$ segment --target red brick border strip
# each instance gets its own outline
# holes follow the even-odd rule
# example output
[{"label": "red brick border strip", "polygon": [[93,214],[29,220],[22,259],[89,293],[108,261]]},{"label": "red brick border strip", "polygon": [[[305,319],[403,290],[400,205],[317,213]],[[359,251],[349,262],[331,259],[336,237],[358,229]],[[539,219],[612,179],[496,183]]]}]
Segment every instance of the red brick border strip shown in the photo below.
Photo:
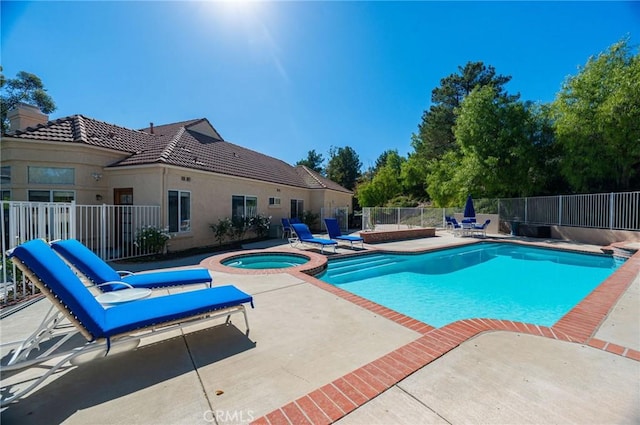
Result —
[{"label": "red brick border strip", "polygon": [[305,424],[331,424],[385,391],[405,378],[478,334],[489,331],[508,331],[535,335],[565,341],[586,344],[591,347],[640,361],[640,351],[597,339],[593,336],[612,309],[640,272],[640,251],[630,258],[612,275],[552,327],[547,327],[512,321],[480,318],[460,320],[437,329],[372,302],[320,281],[300,272],[295,273],[299,278],[422,334],[419,338],[292,402],[256,420],[254,424],[274,425]]}]

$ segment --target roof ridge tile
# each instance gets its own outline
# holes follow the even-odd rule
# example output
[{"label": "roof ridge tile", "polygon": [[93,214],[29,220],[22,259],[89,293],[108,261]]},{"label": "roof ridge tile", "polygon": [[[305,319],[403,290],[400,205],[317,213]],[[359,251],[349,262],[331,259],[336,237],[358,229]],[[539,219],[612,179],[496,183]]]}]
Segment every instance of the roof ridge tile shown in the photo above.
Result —
[{"label": "roof ridge tile", "polygon": [[175,135],[163,150],[160,155],[160,161],[167,162],[175,148],[178,142],[185,131],[185,127],[180,127],[178,131]]},{"label": "roof ridge tile", "polygon": [[84,120],[82,115],[74,115],[71,120],[72,132],[74,142],[85,142],[88,140]]}]

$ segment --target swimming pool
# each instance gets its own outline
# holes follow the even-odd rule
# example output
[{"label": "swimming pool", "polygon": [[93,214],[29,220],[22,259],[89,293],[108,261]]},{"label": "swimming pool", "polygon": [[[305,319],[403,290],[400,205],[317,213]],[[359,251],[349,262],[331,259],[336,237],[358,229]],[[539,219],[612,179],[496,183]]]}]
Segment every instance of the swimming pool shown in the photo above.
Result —
[{"label": "swimming pool", "polygon": [[377,254],[329,261],[326,271],[319,275],[319,279],[435,327],[440,327],[458,320],[473,318],[488,318],[518,321],[545,326],[552,326],[620,266],[613,257],[593,254],[586,254],[510,244],[481,243],[416,255],[398,254]]}]

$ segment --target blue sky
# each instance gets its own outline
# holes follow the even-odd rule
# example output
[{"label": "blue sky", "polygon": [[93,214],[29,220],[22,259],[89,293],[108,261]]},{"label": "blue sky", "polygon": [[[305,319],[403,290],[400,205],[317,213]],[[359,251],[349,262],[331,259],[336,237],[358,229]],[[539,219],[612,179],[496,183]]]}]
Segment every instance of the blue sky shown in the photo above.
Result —
[{"label": "blue sky", "polygon": [[575,75],[588,59],[626,36],[636,48],[640,42],[640,2],[160,2],[2,2],[1,59],[5,77],[13,78],[21,69],[39,75],[58,106],[51,118],[80,114],[126,127],[138,128],[206,117],[226,140],[295,164],[313,148],[327,159],[330,146],[354,148],[365,168],[373,165],[383,151],[396,148],[402,156],[411,151],[410,140],[430,102],[431,90],[469,61],[481,61],[496,68],[497,73],[513,77],[506,90],[520,94],[523,100],[552,102],[566,76]]}]

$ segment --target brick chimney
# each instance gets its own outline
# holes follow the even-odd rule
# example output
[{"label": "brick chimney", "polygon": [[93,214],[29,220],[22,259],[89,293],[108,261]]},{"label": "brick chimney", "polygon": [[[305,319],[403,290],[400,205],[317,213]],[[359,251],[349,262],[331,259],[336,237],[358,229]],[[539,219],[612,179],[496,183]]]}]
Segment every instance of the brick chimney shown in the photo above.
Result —
[{"label": "brick chimney", "polygon": [[42,113],[38,107],[19,102],[15,107],[8,111],[7,116],[10,122],[9,129],[9,133],[13,133],[18,130],[23,130],[29,127],[34,127],[40,124],[44,124],[48,122],[48,115]]}]

